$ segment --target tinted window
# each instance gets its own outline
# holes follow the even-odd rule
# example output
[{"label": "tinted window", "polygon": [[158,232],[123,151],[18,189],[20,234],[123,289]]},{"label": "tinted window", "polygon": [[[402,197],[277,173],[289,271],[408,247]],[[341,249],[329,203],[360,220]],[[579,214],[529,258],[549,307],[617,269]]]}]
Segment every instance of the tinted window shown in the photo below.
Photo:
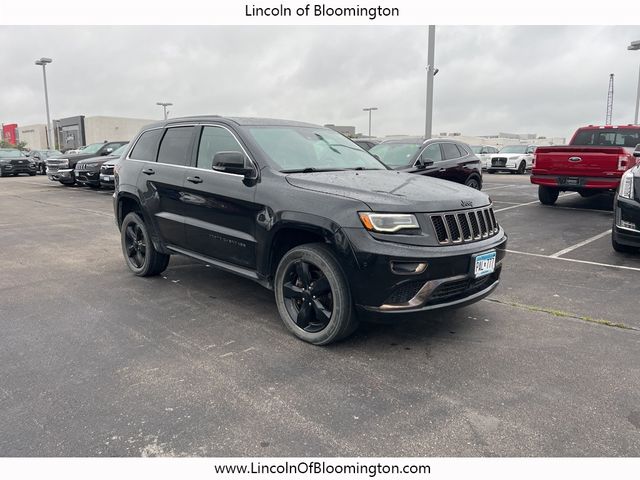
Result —
[{"label": "tinted window", "polygon": [[188,156],[194,127],[174,127],[167,130],[162,140],[158,154],[157,162],[162,163],[176,165],[186,165],[189,163]]},{"label": "tinted window", "polygon": [[442,156],[439,142],[428,145],[421,154],[421,159],[425,160],[427,159],[431,160],[435,162],[442,160]]},{"label": "tinted window", "polygon": [[155,130],[151,130],[143,133],[137,142],[130,155],[130,158],[139,160],[150,161],[155,161],[156,157],[158,142],[163,132],[160,128]]},{"label": "tinted window", "polygon": [[230,151],[242,152],[242,148],[232,134],[224,128],[205,126],[202,131],[198,150],[197,165],[198,168],[211,169],[214,156],[220,152],[232,152]]},{"label": "tinted window", "polygon": [[442,144],[444,156],[445,159],[451,159],[458,158],[461,156],[460,152],[458,148],[455,144],[451,143],[444,143]]},{"label": "tinted window", "polygon": [[640,142],[640,130],[634,129],[599,129],[595,130],[582,130],[578,132],[571,144],[576,145],[613,146],[634,147]]}]

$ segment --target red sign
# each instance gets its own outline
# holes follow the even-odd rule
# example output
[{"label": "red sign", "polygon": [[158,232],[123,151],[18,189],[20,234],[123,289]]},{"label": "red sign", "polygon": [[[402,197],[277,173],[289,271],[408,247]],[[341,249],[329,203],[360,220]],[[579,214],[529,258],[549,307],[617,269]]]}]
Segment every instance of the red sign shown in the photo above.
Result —
[{"label": "red sign", "polygon": [[7,142],[13,145],[17,145],[17,132],[18,124],[4,124],[2,127],[2,138]]}]

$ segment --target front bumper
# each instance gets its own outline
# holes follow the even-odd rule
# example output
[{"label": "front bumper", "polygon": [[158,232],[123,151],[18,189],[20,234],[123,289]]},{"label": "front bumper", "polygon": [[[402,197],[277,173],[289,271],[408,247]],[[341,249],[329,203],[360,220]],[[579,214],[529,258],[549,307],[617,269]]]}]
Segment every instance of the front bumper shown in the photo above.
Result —
[{"label": "front bumper", "polygon": [[31,174],[37,172],[37,169],[34,163],[29,165],[0,165],[0,173],[7,175],[13,174],[26,173]]},{"label": "front bumper", "polygon": [[103,186],[112,187],[112,189],[115,185],[114,176],[113,174],[106,174],[101,172],[99,178],[100,184]]},{"label": "front bumper", "polygon": [[74,170],[74,175],[76,181],[83,184],[100,185],[100,172],[96,170],[97,171],[83,170]]},{"label": "front bumper", "polygon": [[54,181],[58,181],[62,183],[75,183],[75,175],[73,169],[63,169],[53,170],[47,169],[47,175],[49,180]]},{"label": "front bumper", "polygon": [[614,224],[612,234],[616,242],[621,244],[640,248],[640,202],[632,199],[628,199],[617,197],[615,201],[614,210]]},{"label": "front bumper", "polygon": [[[348,238],[355,257],[354,264],[344,263],[343,267],[348,278],[355,303],[360,310],[381,313],[410,313],[464,305],[477,301],[491,293],[498,285],[507,242],[507,237],[502,229],[494,236],[484,240],[464,244],[436,247],[420,247],[375,240],[365,229],[343,229]],[[494,272],[483,277],[474,278],[473,267],[476,255],[496,250],[496,263]],[[398,273],[392,269],[392,264],[405,262],[424,263],[427,267],[414,274]]]}]

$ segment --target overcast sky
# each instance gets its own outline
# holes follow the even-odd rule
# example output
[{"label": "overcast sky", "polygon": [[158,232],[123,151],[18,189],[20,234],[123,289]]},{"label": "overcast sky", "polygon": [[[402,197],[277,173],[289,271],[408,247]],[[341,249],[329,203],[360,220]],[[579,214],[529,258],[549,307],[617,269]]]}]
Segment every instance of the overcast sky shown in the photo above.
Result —
[{"label": "overcast sky", "polygon": [[[170,115],[213,114],[286,118],[322,124],[355,125],[358,132],[367,132],[367,116],[362,107],[379,107],[373,114],[373,135],[420,134],[424,132],[427,42],[427,27],[151,27],[0,27],[3,66],[0,70],[0,123],[45,123],[42,74],[32,61],[44,55],[55,59],[47,69],[52,117],[105,115],[155,119],[162,116],[156,101],[174,102]],[[633,121],[640,51],[626,51],[627,44],[640,38],[640,27],[480,27],[438,27],[436,33],[436,67],[440,70],[435,79],[434,110],[434,133],[449,132],[478,135],[508,132],[568,137],[578,125],[604,123],[609,73],[615,73],[614,123],[625,124]]]}]

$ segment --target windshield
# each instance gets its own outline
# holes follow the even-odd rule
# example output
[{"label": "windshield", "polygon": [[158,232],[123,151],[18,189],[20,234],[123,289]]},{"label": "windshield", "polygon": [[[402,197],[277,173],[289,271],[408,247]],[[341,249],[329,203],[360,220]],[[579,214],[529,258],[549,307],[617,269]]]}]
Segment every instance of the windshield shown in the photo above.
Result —
[{"label": "windshield", "polygon": [[91,144],[87,146],[80,150],[81,155],[82,154],[92,154],[97,152],[104,144],[105,143],[94,143],[96,144]]},{"label": "windshield", "polygon": [[522,154],[526,152],[528,146],[524,145],[510,145],[504,147],[500,149],[499,153],[518,153]]},{"label": "windshield", "polygon": [[373,155],[377,155],[384,164],[391,168],[404,167],[413,163],[414,157],[422,145],[418,143],[383,143],[373,147],[368,151]]},{"label": "windshield", "polygon": [[478,145],[473,145],[472,147],[471,145],[472,152],[475,154],[480,154],[483,147]]},{"label": "windshield", "polygon": [[0,158],[12,158],[21,157],[25,156],[20,150],[16,149],[0,149]]},{"label": "windshield", "polygon": [[351,169],[386,169],[383,165],[361,148],[342,135],[332,130],[323,128],[287,126],[267,126],[265,127],[250,127],[246,129],[273,163],[278,171],[286,172],[340,170]]},{"label": "windshield", "polygon": [[111,156],[121,156],[127,148],[128,144],[125,144],[115,150],[109,155]]},{"label": "windshield", "polygon": [[636,129],[596,129],[591,130],[582,130],[577,133],[570,145],[587,146],[591,145],[596,146],[617,146],[635,148],[640,142],[640,130]]}]

